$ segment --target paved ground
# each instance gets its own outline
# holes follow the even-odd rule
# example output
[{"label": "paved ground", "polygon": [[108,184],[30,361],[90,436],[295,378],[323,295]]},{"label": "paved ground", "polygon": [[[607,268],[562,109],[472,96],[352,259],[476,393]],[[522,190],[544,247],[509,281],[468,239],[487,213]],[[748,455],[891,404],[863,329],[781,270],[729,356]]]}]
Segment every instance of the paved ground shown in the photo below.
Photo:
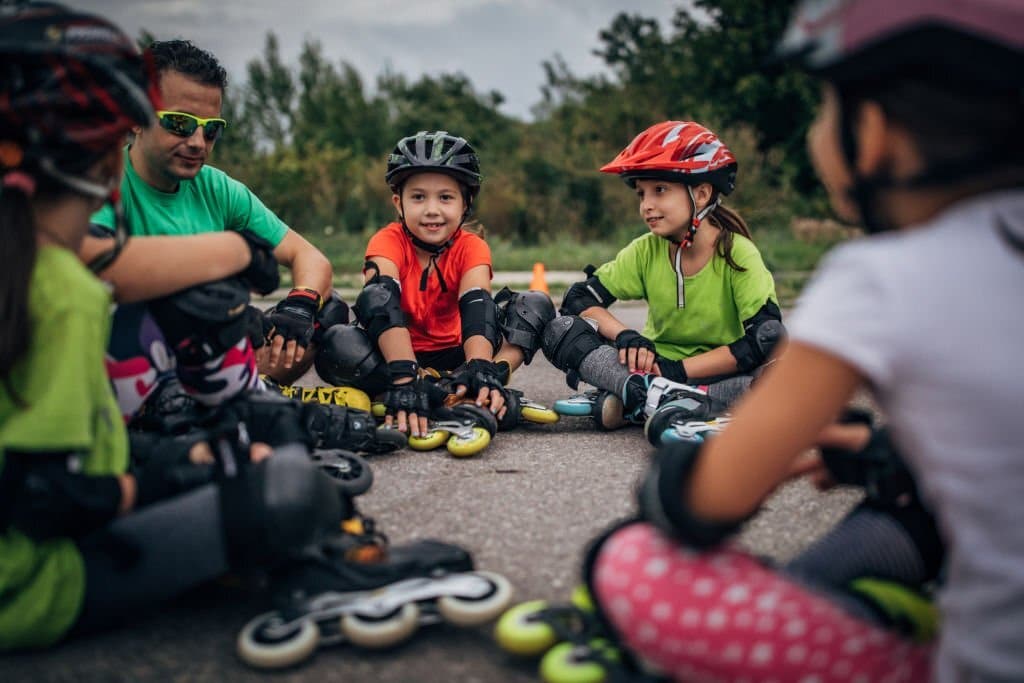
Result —
[{"label": "paved ground", "polygon": [[[460,543],[473,552],[480,567],[503,573],[515,586],[518,599],[543,598],[564,600],[576,582],[580,551],[587,540],[616,518],[631,512],[634,481],[643,470],[651,451],[638,428],[599,434],[583,418],[565,418],[555,426],[532,426],[500,435],[487,451],[471,459],[454,460],[444,450],[425,454],[405,451],[371,460],[377,481],[361,505],[395,541],[429,536]],[[514,661],[495,648],[488,629],[461,630],[445,626],[429,627],[403,646],[378,654],[342,647],[323,650],[304,666],[283,673],[263,674],[249,670],[234,657],[234,637],[247,620],[265,609],[264,597],[216,586],[203,588],[114,632],[65,644],[48,652],[0,659],[0,681],[280,681],[482,682],[507,681],[514,683],[537,680],[534,663]],[[801,482],[780,489],[745,531],[743,540],[755,551],[784,560],[837,521],[855,499],[850,492],[817,493]],[[512,383],[534,399],[547,404],[570,393],[559,374],[539,355],[532,365],[517,372]],[[643,307],[615,309],[631,324],[642,324]]]}]

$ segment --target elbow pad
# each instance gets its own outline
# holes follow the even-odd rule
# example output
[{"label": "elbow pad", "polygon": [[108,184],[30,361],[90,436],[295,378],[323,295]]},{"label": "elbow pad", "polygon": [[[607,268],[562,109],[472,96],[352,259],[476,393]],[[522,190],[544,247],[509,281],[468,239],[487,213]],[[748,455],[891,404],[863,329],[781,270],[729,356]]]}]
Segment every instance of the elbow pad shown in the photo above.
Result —
[{"label": "elbow pad", "polygon": [[401,307],[401,288],[397,281],[387,275],[378,275],[368,282],[358,296],[353,310],[358,320],[367,331],[372,340],[376,340],[383,332],[394,327],[406,327],[405,315]]},{"label": "elbow pad", "polygon": [[[591,275],[586,281],[572,284],[563,298],[562,305],[559,311],[562,315],[579,315],[585,310],[594,306],[599,306],[606,309],[617,300],[600,281],[598,277]],[[588,273],[594,272],[591,265],[584,271]]]},{"label": "elbow pad", "polygon": [[638,503],[641,518],[651,523],[665,534],[693,548],[708,549],[718,545],[737,531],[746,519],[725,522],[715,522],[701,519],[690,511],[683,497],[683,489],[690,477],[700,455],[701,443],[679,442],[659,449],[638,491]]},{"label": "elbow pad", "polygon": [[459,307],[461,322],[461,331],[463,343],[473,336],[483,336],[492,346],[494,353],[500,348],[502,338],[498,324],[498,313],[496,305],[490,293],[482,288],[474,288],[465,292],[459,299]]},{"label": "elbow pad", "polygon": [[117,514],[121,499],[120,486],[115,476],[91,476],[80,474],[84,455],[73,453],[26,453],[7,451],[5,455],[2,490],[9,506],[2,521],[20,530],[32,539],[41,540],[60,537],[79,538],[111,521]]},{"label": "elbow pad", "polygon": [[764,364],[776,347],[785,337],[785,329],[781,321],[781,311],[775,303],[768,300],[757,313],[743,323],[745,333],[743,337],[730,344],[729,348],[737,363],[737,367],[740,372],[749,372]]}]

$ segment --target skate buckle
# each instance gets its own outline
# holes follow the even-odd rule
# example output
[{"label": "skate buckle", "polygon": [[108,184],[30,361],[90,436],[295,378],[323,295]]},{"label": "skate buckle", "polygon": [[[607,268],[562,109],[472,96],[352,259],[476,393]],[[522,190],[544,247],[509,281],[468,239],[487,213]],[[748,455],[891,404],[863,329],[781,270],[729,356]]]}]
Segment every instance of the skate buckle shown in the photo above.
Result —
[{"label": "skate buckle", "polygon": [[681,392],[690,395],[695,395],[707,396],[707,392],[693,386],[671,381],[666,378],[658,376],[651,379],[648,386],[646,400],[644,408],[644,415],[649,418],[654,414],[669,394],[676,392]]}]

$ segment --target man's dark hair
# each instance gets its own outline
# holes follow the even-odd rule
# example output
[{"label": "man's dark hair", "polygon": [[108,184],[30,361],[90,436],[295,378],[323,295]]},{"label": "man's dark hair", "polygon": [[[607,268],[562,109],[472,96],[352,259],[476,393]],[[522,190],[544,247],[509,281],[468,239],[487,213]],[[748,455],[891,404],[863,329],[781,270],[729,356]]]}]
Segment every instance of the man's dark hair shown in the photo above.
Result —
[{"label": "man's dark hair", "polygon": [[213,86],[224,90],[227,85],[227,74],[214,55],[199,48],[188,40],[171,40],[167,41],[155,41],[148,48],[152,53],[156,69],[161,75],[167,71],[173,70],[205,85]]}]

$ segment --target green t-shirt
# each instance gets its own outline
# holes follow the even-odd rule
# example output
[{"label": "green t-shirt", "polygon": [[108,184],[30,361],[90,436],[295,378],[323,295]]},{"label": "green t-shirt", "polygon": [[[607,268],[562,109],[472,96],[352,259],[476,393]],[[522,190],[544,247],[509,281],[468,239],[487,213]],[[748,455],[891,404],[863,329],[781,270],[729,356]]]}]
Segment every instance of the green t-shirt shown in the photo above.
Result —
[{"label": "green t-shirt", "polygon": [[742,322],[753,316],[769,299],[777,303],[774,281],[753,242],[740,235],[734,235],[731,253],[733,260],[747,271],[741,272],[730,267],[718,253],[696,274],[684,274],[685,308],[677,307],[677,280],[670,254],[670,242],[653,234],[647,234],[634,240],[617,254],[614,260],[601,266],[595,274],[612,295],[621,300],[647,300],[649,307],[648,317],[641,334],[653,341],[659,354],[673,360],[684,359],[733,342],[744,335]]},{"label": "green t-shirt", "polygon": [[[155,189],[136,174],[127,149],[125,155],[125,171],[121,186],[124,217],[133,235],[187,235],[228,230],[248,230],[265,239],[276,247],[284,237],[289,228],[255,196],[246,186],[217,169],[207,165],[203,167],[194,179],[180,181],[177,192],[169,193]],[[92,223],[114,230],[114,210],[108,204],[92,216]]]},{"label": "green t-shirt", "polygon": [[[6,449],[24,452],[66,451],[84,453],[84,473],[96,475],[124,473],[128,462],[128,438],[105,371],[104,354],[110,330],[110,296],[102,284],[87,271],[74,254],[61,248],[43,247],[39,251],[31,279],[30,304],[32,338],[29,350],[11,372],[10,381],[24,405],[18,406],[0,384],[0,471]],[[75,544],[67,538],[35,542],[14,529],[0,530],[0,650],[47,645],[57,640],[75,623],[84,593],[84,565]]]}]

